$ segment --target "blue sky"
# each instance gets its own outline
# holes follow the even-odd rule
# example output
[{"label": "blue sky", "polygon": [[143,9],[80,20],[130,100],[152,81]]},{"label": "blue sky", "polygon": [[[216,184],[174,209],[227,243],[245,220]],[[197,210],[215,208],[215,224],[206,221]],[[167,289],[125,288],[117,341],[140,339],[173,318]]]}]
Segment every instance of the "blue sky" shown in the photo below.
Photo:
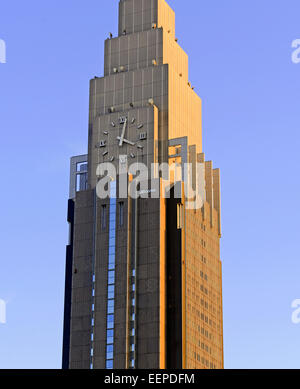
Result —
[{"label": "blue sky", "polygon": [[[176,12],[177,38],[190,57],[190,79],[203,101],[203,135],[206,158],[214,160],[214,165],[222,170],[222,214],[223,236],[222,243],[224,314],[225,368],[300,368],[300,326],[291,323],[291,302],[300,297],[299,212],[300,185],[298,177],[300,138],[300,65],[291,62],[292,41],[300,37],[300,4],[298,0],[243,0],[168,0]],[[103,74],[104,40],[110,31],[117,33],[118,1],[76,0],[27,1],[5,0],[0,5],[0,36],[7,44],[7,64],[0,64],[1,191],[0,196],[1,223],[0,298],[7,301],[7,324],[0,326],[0,368],[60,368],[61,360],[65,251],[68,235],[66,216],[70,156],[85,153],[87,144],[89,79]]]}]

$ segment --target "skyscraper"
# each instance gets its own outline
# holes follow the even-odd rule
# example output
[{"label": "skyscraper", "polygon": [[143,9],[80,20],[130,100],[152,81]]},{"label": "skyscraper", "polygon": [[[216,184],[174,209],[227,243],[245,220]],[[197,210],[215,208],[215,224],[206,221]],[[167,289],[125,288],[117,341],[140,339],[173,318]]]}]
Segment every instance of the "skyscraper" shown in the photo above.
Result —
[{"label": "skyscraper", "polygon": [[68,219],[70,226],[70,240],[67,249],[63,357],[63,368],[79,369],[170,368],[223,368],[222,277],[220,254],[221,223],[220,218],[220,171],[212,167],[212,162],[206,162],[202,149],[201,99],[197,95],[188,79],[188,57],[178,44],[175,33],[175,14],[164,0],[121,0],[119,4],[119,27],[118,38],[109,37],[105,42],[104,77],[91,79],[90,96],[88,155],[73,157],[71,161],[70,192]]}]

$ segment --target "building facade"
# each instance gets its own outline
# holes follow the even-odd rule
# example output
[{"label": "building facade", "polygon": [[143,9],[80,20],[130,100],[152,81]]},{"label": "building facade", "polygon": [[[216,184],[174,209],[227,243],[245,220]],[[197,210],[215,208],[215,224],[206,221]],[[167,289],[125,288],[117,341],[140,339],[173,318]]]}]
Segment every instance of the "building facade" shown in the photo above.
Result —
[{"label": "building facade", "polygon": [[[68,220],[70,227],[70,239],[67,248],[63,352],[63,369],[159,369],[174,368],[223,369],[222,272],[220,257],[221,222],[220,217],[220,173],[203,155],[201,101],[190,84],[188,76],[188,57],[178,44],[175,33],[175,14],[164,0],[121,0],[119,4],[119,30],[117,38],[111,36],[105,42],[104,77],[91,79],[90,96],[88,154],[71,158],[70,189]],[[136,180],[138,164],[146,167],[142,179]],[[167,179],[161,165],[170,167]]]}]

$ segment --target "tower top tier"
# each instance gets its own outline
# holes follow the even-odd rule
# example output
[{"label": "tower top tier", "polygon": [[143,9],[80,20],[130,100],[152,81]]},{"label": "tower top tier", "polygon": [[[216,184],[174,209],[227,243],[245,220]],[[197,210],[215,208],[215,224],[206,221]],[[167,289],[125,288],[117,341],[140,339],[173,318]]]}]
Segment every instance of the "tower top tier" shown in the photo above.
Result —
[{"label": "tower top tier", "polygon": [[168,32],[170,36],[175,38],[175,13],[166,2],[165,0],[120,0],[119,7],[119,36],[149,30],[155,27],[162,28]]}]

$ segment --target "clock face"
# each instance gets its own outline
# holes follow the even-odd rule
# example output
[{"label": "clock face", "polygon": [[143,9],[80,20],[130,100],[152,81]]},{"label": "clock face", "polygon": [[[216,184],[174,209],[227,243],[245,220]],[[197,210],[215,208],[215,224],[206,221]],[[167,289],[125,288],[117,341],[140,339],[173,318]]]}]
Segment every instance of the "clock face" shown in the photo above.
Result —
[{"label": "clock face", "polygon": [[113,119],[109,120],[108,126],[99,129],[99,133],[101,138],[95,145],[95,148],[99,150],[99,156],[102,157],[103,162],[114,162],[118,157],[121,164],[125,164],[130,160],[134,161],[138,157],[143,155],[146,148],[146,143],[148,134],[147,133],[146,123],[137,121],[136,112],[126,112],[114,117]]}]

